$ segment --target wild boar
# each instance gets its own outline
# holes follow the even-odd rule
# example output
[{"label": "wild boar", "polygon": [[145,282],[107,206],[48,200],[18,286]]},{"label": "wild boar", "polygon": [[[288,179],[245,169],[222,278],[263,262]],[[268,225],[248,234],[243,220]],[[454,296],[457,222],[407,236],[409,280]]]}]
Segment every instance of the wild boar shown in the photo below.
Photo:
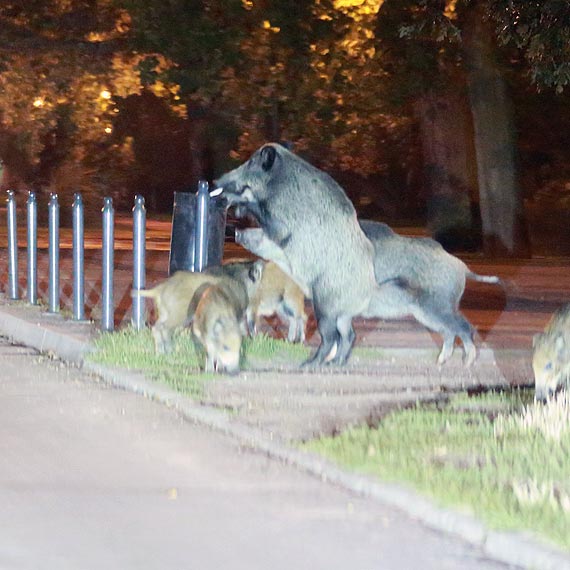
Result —
[{"label": "wild boar", "polygon": [[132,290],[131,295],[137,295],[152,298],[156,306],[157,318],[152,328],[153,335],[157,352],[162,353],[169,352],[172,348],[172,333],[176,328],[187,326],[191,321],[200,298],[196,293],[202,287],[209,284],[219,285],[230,299],[238,311],[238,316],[242,322],[245,317],[245,312],[249,303],[249,295],[254,293],[256,285],[260,282],[263,269],[263,261],[252,261],[229,263],[217,268],[212,268],[202,272],[178,271],[152,289],[144,290]]},{"label": "wild boar", "polygon": [[473,327],[459,311],[459,304],[465,288],[466,279],[495,284],[500,283],[498,276],[483,276],[472,272],[463,261],[445,251],[439,243],[429,238],[412,238],[398,235],[387,225],[379,222],[360,220],[360,224],[364,232],[371,241],[375,249],[374,262],[375,277],[379,283],[397,278],[401,286],[397,288],[386,288],[375,307],[377,316],[390,319],[412,316],[427,327],[443,336],[443,345],[438,358],[438,364],[443,364],[453,353],[456,336],[463,342],[465,366],[470,366],[476,358],[476,348],[473,342]]},{"label": "wild boar", "polygon": [[238,374],[240,366],[240,356],[242,340],[242,331],[239,317],[240,307],[235,307],[235,300],[227,294],[221,286],[208,284],[198,292],[199,298],[192,322],[192,333],[197,342],[203,347],[205,354],[205,372],[226,372],[230,374]]},{"label": "wild boar", "polygon": [[311,299],[322,343],[306,364],[321,364],[325,362],[344,364],[349,356],[355,339],[352,320],[357,315],[368,314],[374,297],[380,291],[374,276],[373,261],[373,248],[358,224],[354,207],[341,187],[327,174],[277,144],[267,144],[258,149],[246,163],[222,176],[216,183],[231,206],[236,205],[254,216],[260,227],[260,238],[272,247],[273,254],[262,256],[276,263],[300,286],[302,291]]},{"label": "wild boar", "polygon": [[535,383],[535,399],[544,401],[558,390],[570,384],[570,304],[566,304],[555,312],[543,332],[533,336],[533,357],[532,361]]},{"label": "wild boar", "polygon": [[288,324],[288,330],[287,341],[292,342],[304,342],[307,317],[305,310],[305,296],[299,286],[273,262],[266,262],[264,266],[261,281],[250,301],[247,311],[247,319],[249,332],[254,335],[257,331],[257,324],[260,318],[277,314],[279,318]]}]

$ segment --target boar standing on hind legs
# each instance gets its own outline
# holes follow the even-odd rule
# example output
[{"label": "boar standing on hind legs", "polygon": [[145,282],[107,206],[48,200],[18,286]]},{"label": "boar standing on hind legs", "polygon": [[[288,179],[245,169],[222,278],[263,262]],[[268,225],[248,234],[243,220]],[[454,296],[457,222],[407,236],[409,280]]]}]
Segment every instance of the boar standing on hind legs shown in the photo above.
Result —
[{"label": "boar standing on hind legs", "polygon": [[387,289],[383,298],[377,307],[376,314],[380,317],[391,319],[412,316],[428,328],[443,336],[443,345],[437,361],[440,366],[450,358],[453,352],[456,336],[462,340],[464,351],[464,364],[469,367],[475,360],[477,353],[473,338],[473,327],[459,311],[459,304],[465,288],[466,279],[493,284],[501,283],[499,277],[479,275],[469,270],[463,261],[445,251],[441,244],[430,238],[412,238],[398,235],[387,224],[361,219],[360,224],[364,232],[371,241],[375,249],[374,264],[375,275],[378,282],[396,279],[404,286],[399,289],[395,288]]},{"label": "boar standing on hind legs", "polygon": [[373,247],[358,224],[355,209],[343,190],[331,177],[277,144],[267,144],[258,149],[247,162],[222,176],[215,184],[221,188],[230,206],[237,205],[255,217],[260,227],[260,237],[272,246],[273,254],[261,256],[277,263],[301,288],[312,301],[321,341],[320,346],[307,363],[319,365],[326,362],[344,364],[349,356],[355,339],[352,323],[353,316],[368,314],[373,299],[381,291],[374,277],[373,260]]},{"label": "boar standing on hind legs", "polygon": [[532,363],[535,381],[535,400],[545,401],[556,393],[559,389],[570,386],[570,304],[567,304],[556,311],[542,333],[535,335],[533,339],[533,356]]}]

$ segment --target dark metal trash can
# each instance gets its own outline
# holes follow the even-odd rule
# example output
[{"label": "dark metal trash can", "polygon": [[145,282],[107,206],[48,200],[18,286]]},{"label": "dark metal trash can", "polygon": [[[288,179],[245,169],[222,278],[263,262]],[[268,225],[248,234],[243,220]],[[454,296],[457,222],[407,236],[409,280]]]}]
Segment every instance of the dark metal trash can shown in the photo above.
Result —
[{"label": "dark metal trash can", "polygon": [[[169,265],[169,276],[179,270],[195,271],[194,259],[194,247],[197,197],[195,193],[189,192],[174,192],[174,198]],[[226,226],[226,208],[227,202],[224,198],[218,196],[210,198],[208,217],[208,234],[207,267],[221,265],[222,261]]]}]

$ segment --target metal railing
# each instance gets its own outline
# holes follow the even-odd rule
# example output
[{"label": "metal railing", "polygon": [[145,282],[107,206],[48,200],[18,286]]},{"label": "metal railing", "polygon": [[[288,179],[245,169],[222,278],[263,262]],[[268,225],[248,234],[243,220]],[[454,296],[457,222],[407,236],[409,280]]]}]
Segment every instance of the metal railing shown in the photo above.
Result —
[{"label": "metal railing", "polygon": [[[112,198],[104,197],[102,212],[102,261],[101,330],[114,331],[114,304],[113,285],[114,263],[114,211]],[[72,209],[73,308],[72,320],[85,321],[85,302],[84,207],[81,194],[75,193]],[[60,207],[57,194],[50,194],[48,208],[48,248],[49,268],[47,313],[59,313],[61,296],[59,262],[60,244],[59,238],[60,224]],[[32,305],[38,305],[38,206],[35,193],[30,191],[26,202],[27,226],[27,290],[26,301]],[[144,198],[138,194],[134,199],[133,216],[133,260],[132,289],[137,290],[144,289],[146,282],[146,211]],[[207,182],[200,180],[197,192],[194,235],[194,248],[195,270],[200,271],[206,267],[208,259],[208,227],[210,195]],[[8,298],[12,300],[20,299],[19,291],[16,194],[10,189],[7,193],[8,267]],[[145,326],[145,298],[135,294],[132,303],[131,325],[138,331]]]}]

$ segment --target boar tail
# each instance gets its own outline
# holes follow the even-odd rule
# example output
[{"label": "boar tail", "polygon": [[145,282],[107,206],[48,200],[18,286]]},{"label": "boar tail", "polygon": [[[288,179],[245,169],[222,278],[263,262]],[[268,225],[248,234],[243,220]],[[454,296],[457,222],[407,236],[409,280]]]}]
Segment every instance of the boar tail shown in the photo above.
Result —
[{"label": "boar tail", "polygon": [[133,297],[139,296],[142,297],[149,297],[154,299],[156,296],[156,291],[153,289],[147,290],[143,290],[131,289],[130,295]]},{"label": "boar tail", "polygon": [[466,278],[474,280],[478,282],[493,284],[501,284],[501,279],[497,276],[480,275],[469,270],[466,273]]}]

